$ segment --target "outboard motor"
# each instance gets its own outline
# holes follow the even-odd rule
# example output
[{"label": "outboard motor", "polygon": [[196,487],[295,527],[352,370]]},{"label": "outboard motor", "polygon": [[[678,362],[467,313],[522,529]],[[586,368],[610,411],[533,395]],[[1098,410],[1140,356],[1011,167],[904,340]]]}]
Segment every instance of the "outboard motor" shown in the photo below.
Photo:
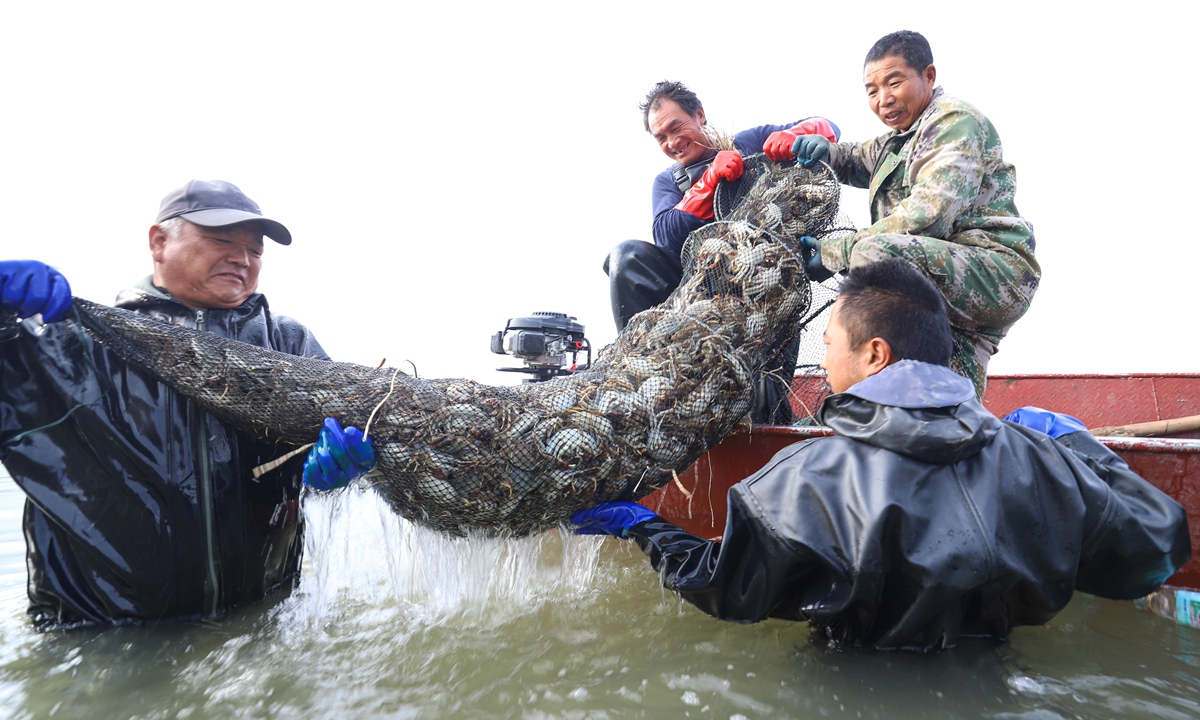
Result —
[{"label": "outboard motor", "polygon": [[[575,322],[575,317],[556,312],[535,312],[529,316],[508,319],[504,330],[495,333],[491,338],[491,352],[511,355],[524,362],[524,367],[498,368],[499,371],[527,373],[534,377],[524,379],[523,383],[535,383],[587,369],[591,361],[591,346],[584,334],[584,325]],[[582,366],[578,364],[578,355],[586,351],[586,361]],[[571,357],[568,368],[567,355]]]}]

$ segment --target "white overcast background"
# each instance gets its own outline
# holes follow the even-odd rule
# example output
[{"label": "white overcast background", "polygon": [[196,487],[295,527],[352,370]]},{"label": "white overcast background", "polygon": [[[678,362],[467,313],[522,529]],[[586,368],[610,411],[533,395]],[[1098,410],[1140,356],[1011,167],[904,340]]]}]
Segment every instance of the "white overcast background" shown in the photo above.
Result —
[{"label": "white overcast background", "polygon": [[[612,245],[626,238],[650,239],[650,185],[669,162],[643,130],[637,104],[656,80],[681,79],[702,97],[710,123],[728,131],[820,114],[837,122],[847,140],[866,140],[886,130],[867,108],[861,80],[862,57],[877,38],[896,29],[920,30],[932,44],[940,85],[990,116],[1018,173],[1017,208],[1034,224],[1044,279],[1030,311],[1001,345],[990,372],[1195,372],[1198,260],[1196,193],[1195,7],[1189,3],[768,3],[243,3],[6,3],[0,11],[0,257],[40,259],[61,269],[79,296],[107,303],[151,269],[146,236],[162,195],[192,178],[231,180],[293,232],[290,248],[268,242],[260,286],[274,310],[306,322],[334,358],[372,365],[414,362],[421,374],[510,384],[517,378],[493,371],[507,359],[488,353],[488,337],[510,317],[546,309],[576,315],[598,348],[615,337],[601,262]],[[865,192],[848,189],[842,206],[860,226],[868,221]]]}]

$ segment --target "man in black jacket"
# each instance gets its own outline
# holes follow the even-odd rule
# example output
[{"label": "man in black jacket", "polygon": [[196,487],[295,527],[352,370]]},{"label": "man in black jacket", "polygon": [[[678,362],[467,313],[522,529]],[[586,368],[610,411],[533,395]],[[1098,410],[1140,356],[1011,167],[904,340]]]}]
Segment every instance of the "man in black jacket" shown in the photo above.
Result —
[{"label": "man in black jacket", "polygon": [[1132,599],[1151,593],[1191,556],[1184,509],[1135,474],[1074,419],[1028,408],[1022,415],[1040,417],[1051,434],[995,418],[976,399],[972,382],[948,370],[953,338],[942,299],[930,282],[900,259],[855,267],[843,285],[828,326],[825,367],[833,394],[823,402],[819,416],[837,435],[800,442],[781,450],[763,469],[729,489],[727,523],[719,543],[690,535],[636,503],[609,503],[573,516],[580,532],[632,537],[662,574],[665,585],[707,613],[722,619],[753,622],[770,617],[810,621],[837,643],[867,647],[934,651],[955,646],[965,635],[1004,638],[1013,626],[1045,623],[1066,605],[1075,589],[1111,598]]},{"label": "man in black jacket", "polygon": [[[261,442],[213,418],[150,375],[58,320],[70,313],[70,286],[56,270],[36,261],[0,261],[0,307],[26,319],[10,337],[0,338],[0,459],[27,497],[24,519],[29,571],[30,616],[38,630],[149,620],[214,617],[235,606],[261,599],[274,588],[290,586],[299,576],[303,531],[299,504],[303,458],[297,458],[252,480],[251,469],[282,454],[273,444]],[[329,359],[310,331],[295,320],[274,314],[256,289],[266,236],[286,246],[292,239],[284,225],[263,217],[257,205],[231,183],[193,181],[166,197],[148,237],[155,272],[118,296],[117,306],[262,347],[297,355]]]}]

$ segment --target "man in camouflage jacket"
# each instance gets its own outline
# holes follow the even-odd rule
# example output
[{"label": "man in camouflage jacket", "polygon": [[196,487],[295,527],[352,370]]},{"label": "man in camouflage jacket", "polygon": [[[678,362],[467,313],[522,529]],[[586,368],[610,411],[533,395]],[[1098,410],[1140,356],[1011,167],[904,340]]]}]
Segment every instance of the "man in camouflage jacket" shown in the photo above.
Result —
[{"label": "man in camouflage jacket", "polygon": [[931,277],[947,302],[954,335],[952,369],[971,379],[980,398],[984,393],[988,360],[1012,325],[1026,312],[1040,279],[1032,227],[1018,212],[1014,202],[1016,183],[1014,167],[1003,160],[1001,141],[992,123],[974,106],[946,95],[935,83],[936,73],[927,41],[917,33],[903,31],[883,37],[868,54],[864,74],[871,108],[892,131],[866,143],[824,143],[808,138],[797,138],[794,150],[808,165],[825,156],[842,183],[868,189],[872,225],[845,237],[807,243],[818,251],[808,265],[816,278],[891,257],[902,257]]}]

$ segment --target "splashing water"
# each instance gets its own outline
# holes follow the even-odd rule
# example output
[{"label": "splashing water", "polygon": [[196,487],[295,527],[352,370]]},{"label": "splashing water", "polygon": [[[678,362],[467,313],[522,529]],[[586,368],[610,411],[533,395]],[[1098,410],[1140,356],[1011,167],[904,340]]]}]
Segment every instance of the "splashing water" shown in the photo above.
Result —
[{"label": "splashing water", "polygon": [[412,523],[396,515],[378,494],[365,487],[353,487],[337,494],[309,494],[304,504],[307,523],[303,580],[290,602],[282,608],[288,625],[317,626],[355,606],[394,606],[399,617],[414,627],[463,624],[490,629],[504,625],[519,616],[534,613],[546,601],[583,601],[614,581],[613,573],[600,571],[600,539],[553,531],[534,536],[504,538],[479,534],[453,537]]}]

